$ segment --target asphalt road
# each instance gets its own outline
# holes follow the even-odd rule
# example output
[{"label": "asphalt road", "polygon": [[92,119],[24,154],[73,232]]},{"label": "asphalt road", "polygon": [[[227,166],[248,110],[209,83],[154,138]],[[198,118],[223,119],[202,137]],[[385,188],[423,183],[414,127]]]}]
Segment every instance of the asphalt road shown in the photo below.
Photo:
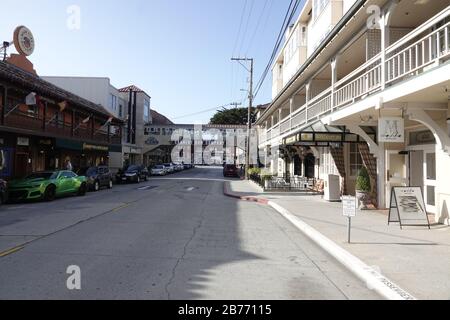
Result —
[{"label": "asphalt road", "polygon": [[[50,203],[43,202],[4,206],[0,208],[0,299],[229,299],[233,300],[264,299],[272,300],[333,299],[380,299],[377,295],[313,244],[291,225],[269,207],[228,198],[223,195],[223,182],[221,168],[198,168],[160,179],[156,178],[139,185],[125,185],[80,197],[60,199]],[[68,290],[66,283],[70,275],[66,273],[68,266],[78,266],[81,271],[81,290]]]}]

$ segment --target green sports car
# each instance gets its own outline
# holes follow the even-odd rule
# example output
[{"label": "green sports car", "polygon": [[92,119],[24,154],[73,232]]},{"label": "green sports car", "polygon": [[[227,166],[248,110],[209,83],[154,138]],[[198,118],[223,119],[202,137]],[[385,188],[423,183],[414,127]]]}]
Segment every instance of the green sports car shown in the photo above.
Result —
[{"label": "green sports car", "polygon": [[47,172],[40,172],[34,173],[20,180],[13,181],[9,184],[8,197],[9,201],[32,200],[37,200],[42,199],[46,201],[51,201],[58,197],[74,194],[81,196],[85,196],[87,189],[87,184],[86,177],[76,175],[76,174],[71,171],[49,171]]}]

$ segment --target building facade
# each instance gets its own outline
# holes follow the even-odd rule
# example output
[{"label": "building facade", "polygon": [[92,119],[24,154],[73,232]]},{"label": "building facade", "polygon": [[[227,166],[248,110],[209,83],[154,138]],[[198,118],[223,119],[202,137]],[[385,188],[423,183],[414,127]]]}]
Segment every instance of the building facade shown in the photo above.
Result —
[{"label": "building facade", "polygon": [[450,177],[447,168],[450,164],[450,42],[450,1],[364,0],[307,0],[296,22],[287,32],[284,45],[273,67],[272,104],[258,117],[259,137],[259,148],[273,157],[267,167],[273,174],[283,176],[306,176],[324,180],[330,175],[337,175],[341,178],[342,194],[354,194],[357,173],[363,166],[367,167],[372,181],[374,197],[379,208],[388,208],[392,188],[398,186],[420,186],[423,190],[428,212],[435,215],[436,221],[448,223],[450,199]]},{"label": "building facade", "polygon": [[[22,177],[32,172],[60,169],[66,169],[69,161],[74,171],[85,167],[102,164],[108,165],[110,160],[109,153],[119,148],[121,144],[123,121],[115,117],[102,107],[94,103],[50,83],[41,78],[34,73],[32,68],[23,69],[7,61],[0,61],[0,176],[6,180]],[[24,56],[18,59],[30,66],[32,65]]]},{"label": "building facade", "polygon": [[[145,156],[150,166],[163,163],[170,163],[175,161],[172,156],[175,147],[183,145],[183,141],[178,140],[174,141],[174,133],[182,131],[188,133],[190,139],[188,150],[189,148],[191,163],[196,165],[211,164],[210,161],[217,165],[221,165],[225,162],[230,161],[230,155],[234,158],[234,162],[238,165],[245,164],[245,160],[246,126],[230,125],[208,125],[176,124],[165,121],[155,121],[155,123],[146,126],[146,132],[147,138],[145,144]],[[234,134],[240,133],[244,139],[240,143]],[[230,137],[233,139],[230,147],[229,141]],[[201,132],[201,137],[198,136]]]},{"label": "building facade", "polygon": [[151,97],[142,90],[134,86],[118,89],[112,85],[109,78],[81,77],[66,77],[48,76],[42,78],[52,83],[99,105],[103,106],[112,114],[125,122],[122,139],[122,147],[110,153],[110,165],[112,170],[115,171],[129,164],[144,164],[143,157],[144,135],[144,124],[151,121],[150,108]]}]

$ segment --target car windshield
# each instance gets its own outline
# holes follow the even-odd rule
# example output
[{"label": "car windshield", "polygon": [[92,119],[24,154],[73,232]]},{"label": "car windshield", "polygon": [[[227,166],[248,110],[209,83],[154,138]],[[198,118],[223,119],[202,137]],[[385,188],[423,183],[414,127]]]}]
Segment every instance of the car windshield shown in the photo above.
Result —
[{"label": "car windshield", "polygon": [[173,165],[169,164],[164,164],[165,167],[171,167]]},{"label": "car windshield", "polygon": [[126,171],[127,172],[131,172],[140,170],[139,169],[139,167],[137,166],[130,166]]},{"label": "car windshield", "polygon": [[155,166],[154,169],[164,169],[164,166],[158,165],[159,166]]},{"label": "car windshield", "polygon": [[57,173],[53,172],[41,172],[39,173],[34,173],[29,175],[24,179],[28,180],[32,180],[41,179],[46,180],[51,179],[55,179],[57,175]]},{"label": "car windshield", "polygon": [[78,171],[78,175],[85,176],[92,176],[97,174],[97,168],[95,167],[91,167],[89,168],[83,168]]}]

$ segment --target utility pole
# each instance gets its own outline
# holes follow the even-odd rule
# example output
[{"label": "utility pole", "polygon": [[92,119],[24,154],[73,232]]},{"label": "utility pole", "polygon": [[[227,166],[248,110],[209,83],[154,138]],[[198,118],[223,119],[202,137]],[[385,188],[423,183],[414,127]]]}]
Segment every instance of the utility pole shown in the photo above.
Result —
[{"label": "utility pole", "polygon": [[[239,62],[250,74],[250,87],[248,92],[249,94],[248,123],[247,139],[246,150],[246,158],[245,175],[245,179],[249,181],[250,157],[250,153],[251,149],[250,148],[251,130],[252,128],[251,117],[253,105],[253,84],[254,62],[254,58],[233,58],[230,60]],[[242,61],[246,62],[250,62],[250,69],[242,63]]]}]

